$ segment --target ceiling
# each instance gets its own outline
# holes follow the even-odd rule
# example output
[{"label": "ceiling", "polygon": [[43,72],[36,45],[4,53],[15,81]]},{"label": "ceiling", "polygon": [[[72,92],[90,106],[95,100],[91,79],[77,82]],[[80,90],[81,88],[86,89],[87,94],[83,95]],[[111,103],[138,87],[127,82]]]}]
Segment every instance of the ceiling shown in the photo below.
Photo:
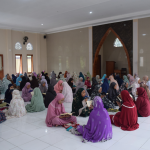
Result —
[{"label": "ceiling", "polygon": [[[91,26],[108,23],[139,18],[146,17],[150,17],[150,0],[0,0],[0,28],[19,30],[42,33],[52,33],[69,30],[86,27]],[[89,13],[92,12],[92,14]]]}]

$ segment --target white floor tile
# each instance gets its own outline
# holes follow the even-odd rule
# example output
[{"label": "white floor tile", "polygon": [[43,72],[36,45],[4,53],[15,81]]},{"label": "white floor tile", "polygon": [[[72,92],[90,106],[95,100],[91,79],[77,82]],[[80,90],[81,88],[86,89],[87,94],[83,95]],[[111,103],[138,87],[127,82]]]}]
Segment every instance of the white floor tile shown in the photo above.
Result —
[{"label": "white floor tile", "polygon": [[20,148],[16,147],[12,149],[10,150],[22,150]]},{"label": "white floor tile", "polygon": [[53,146],[50,146],[45,149],[43,150],[62,150]]},{"label": "white floor tile", "polygon": [[21,134],[21,135],[8,139],[7,141],[16,146],[18,146],[29,142],[35,139],[35,138],[32,137],[25,134]]},{"label": "white floor tile", "polygon": [[141,148],[148,150],[150,150],[150,139],[147,141],[146,142]]},{"label": "white floor tile", "polygon": [[146,123],[142,123],[141,125],[140,123],[140,128],[147,130],[150,130],[150,124]]},{"label": "white floor tile", "polygon": [[1,139],[0,137],[0,142],[3,141],[2,137]]},{"label": "white floor tile", "polygon": [[5,132],[11,129],[12,129],[12,128],[8,126],[3,123],[1,124],[0,125],[0,133]]},{"label": "white floor tile", "polygon": [[50,146],[49,145],[49,144],[43,142],[37,139],[35,140],[34,140],[25,144],[24,144],[18,147],[21,148],[23,150],[42,150]]},{"label": "white floor tile", "polygon": [[126,134],[127,133],[120,132],[117,132],[113,133],[113,139],[117,141],[124,137]]},{"label": "white floor tile", "polygon": [[[52,145],[58,142],[59,141],[60,141],[66,138],[66,137],[59,134],[60,133],[55,133],[54,131],[54,133],[43,136],[40,138],[38,139],[40,140],[51,145]],[[66,130],[66,132],[67,132],[67,131]]]},{"label": "white floor tile", "polygon": [[54,145],[54,146],[59,148],[63,150],[75,150],[82,146],[84,144],[86,144],[78,141],[75,141],[75,140],[68,138],[65,139],[60,141],[55,144]]},{"label": "white floor tile", "polygon": [[6,141],[2,141],[1,143],[0,141],[0,150],[9,150],[15,147],[14,145]]},{"label": "white floor tile", "polygon": [[102,149],[92,146],[86,143],[85,143],[80,147],[75,150],[102,150]]}]

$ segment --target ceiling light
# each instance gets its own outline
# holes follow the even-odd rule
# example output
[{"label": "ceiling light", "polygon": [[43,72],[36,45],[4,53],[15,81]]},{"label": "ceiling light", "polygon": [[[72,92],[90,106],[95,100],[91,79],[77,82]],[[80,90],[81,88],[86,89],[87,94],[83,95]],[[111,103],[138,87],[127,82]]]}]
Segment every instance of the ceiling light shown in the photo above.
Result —
[{"label": "ceiling light", "polygon": [[43,25],[42,23],[41,25]]},{"label": "ceiling light", "polygon": [[146,34],[141,34],[144,36],[146,36]]},{"label": "ceiling light", "polygon": [[91,12],[88,13],[92,14],[92,10]]}]

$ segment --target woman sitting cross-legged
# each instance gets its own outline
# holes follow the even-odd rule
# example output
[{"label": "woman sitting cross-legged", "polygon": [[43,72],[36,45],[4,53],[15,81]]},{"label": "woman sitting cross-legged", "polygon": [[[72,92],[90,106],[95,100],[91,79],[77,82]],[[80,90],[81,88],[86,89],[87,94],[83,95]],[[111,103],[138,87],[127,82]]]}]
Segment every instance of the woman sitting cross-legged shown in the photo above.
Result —
[{"label": "woman sitting cross-legged", "polygon": [[39,88],[35,88],[34,90],[34,94],[31,99],[31,104],[27,104],[26,107],[27,112],[32,112],[30,113],[35,112],[39,112],[45,110],[45,106],[43,101],[43,97]]},{"label": "woman sitting cross-legged", "polygon": [[89,107],[87,107],[86,100],[87,102],[87,98],[85,98],[86,94],[85,90],[82,88],[80,88],[77,92],[74,99],[73,98],[72,111],[73,115],[77,116],[81,116],[84,117],[89,116],[89,115],[91,111]]},{"label": "woman sitting cross-legged", "polygon": [[8,88],[5,93],[5,98],[4,102],[9,103],[11,102],[12,98],[12,93],[14,89],[14,88],[12,84],[10,84],[9,83]]},{"label": "woman sitting cross-legged", "polygon": [[62,125],[72,122],[76,123],[77,121],[76,122],[76,117],[74,116],[68,116],[68,118],[65,118],[61,117],[61,114],[67,113],[65,111],[64,105],[63,104],[64,98],[63,94],[59,93],[58,93],[54,100],[49,104],[46,118],[46,121],[45,121],[48,127],[49,127],[55,126]]},{"label": "woman sitting cross-legged", "polygon": [[94,142],[92,143],[101,142],[99,141],[103,142],[112,139],[112,135],[113,135],[112,131],[112,127],[109,115],[107,111],[104,107],[102,100],[99,96],[96,96],[94,99],[94,106],[93,110],[90,115],[88,120],[87,125],[83,126],[80,125],[76,128],[78,129],[72,128],[71,131],[72,133],[78,135],[82,135],[83,139],[82,143],[83,142]]},{"label": "woman sitting cross-legged", "polygon": [[28,81],[22,90],[22,97],[25,102],[26,102],[30,101],[32,97],[31,92],[32,88],[31,90],[30,83]]},{"label": "woman sitting cross-legged", "polygon": [[125,130],[130,131],[135,130],[139,128],[139,124],[137,122],[138,117],[137,114],[137,110],[136,106],[133,101],[133,100],[130,95],[128,91],[126,90],[125,90],[121,92],[121,97],[123,101],[122,107],[120,104],[118,104],[121,108],[121,112],[119,112],[114,115],[110,115],[111,122],[116,126],[121,127],[122,130]]}]

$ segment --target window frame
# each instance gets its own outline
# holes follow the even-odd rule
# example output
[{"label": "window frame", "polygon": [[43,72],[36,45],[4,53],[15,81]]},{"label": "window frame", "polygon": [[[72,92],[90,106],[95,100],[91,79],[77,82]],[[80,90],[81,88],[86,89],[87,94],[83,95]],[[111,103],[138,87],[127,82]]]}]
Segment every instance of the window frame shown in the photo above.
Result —
[{"label": "window frame", "polygon": [[17,74],[16,69],[16,56],[20,56],[20,72],[18,73],[23,73],[23,65],[22,58],[22,54],[15,54],[15,71]]},{"label": "window frame", "polygon": [[31,56],[31,72],[28,72],[28,61],[27,62],[27,73],[30,74],[33,72],[33,54],[27,54],[26,59],[27,60],[28,60],[27,57],[27,56]]}]

